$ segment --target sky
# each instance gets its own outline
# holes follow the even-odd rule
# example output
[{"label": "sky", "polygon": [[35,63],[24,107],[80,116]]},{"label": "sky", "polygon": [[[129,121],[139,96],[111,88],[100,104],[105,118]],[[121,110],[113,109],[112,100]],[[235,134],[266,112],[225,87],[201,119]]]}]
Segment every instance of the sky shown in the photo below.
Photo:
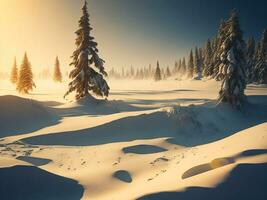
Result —
[{"label": "sky", "polygon": [[[92,34],[98,44],[100,55],[106,62],[107,69],[133,66],[138,67],[143,67],[149,64],[155,65],[158,59],[162,67],[169,65],[172,66],[175,60],[188,54],[191,47],[203,45],[208,38],[214,37],[217,32],[220,21],[228,17],[231,10],[235,8],[239,11],[241,27],[245,38],[252,35],[258,38],[267,26],[267,1],[263,0],[88,0],[89,6],[90,21],[93,28]],[[5,72],[10,71],[15,55],[19,65],[21,63],[24,52],[28,53],[34,72],[38,72],[47,67],[53,68],[56,55],[60,58],[62,70],[67,71],[72,70],[69,65],[71,61],[70,57],[75,49],[74,41],[76,37],[74,33],[77,29],[83,3],[83,0],[0,0],[0,71]]]}]

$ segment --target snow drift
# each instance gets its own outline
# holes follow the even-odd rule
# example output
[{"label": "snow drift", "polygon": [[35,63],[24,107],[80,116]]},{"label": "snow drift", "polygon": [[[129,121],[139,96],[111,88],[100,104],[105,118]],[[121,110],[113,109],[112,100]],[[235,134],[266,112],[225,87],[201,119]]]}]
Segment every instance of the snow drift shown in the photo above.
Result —
[{"label": "snow drift", "polygon": [[34,100],[22,98],[16,96],[9,95],[5,96],[0,96],[0,128],[1,126],[0,138],[13,135],[22,134],[36,130],[50,125],[56,123],[56,117],[52,116],[49,112],[47,108],[43,106],[38,102]]},{"label": "snow drift", "polygon": [[237,132],[264,122],[267,120],[266,112],[267,108],[265,105],[249,105],[247,109],[242,112],[236,112],[228,105],[221,105],[217,106],[212,102],[201,105],[179,106],[167,107],[148,114],[142,114],[135,116],[122,118],[96,127],[75,131],[62,132],[48,135],[42,135],[23,139],[23,142],[35,145],[55,145],[78,146],[87,146],[105,144],[116,142],[124,142],[144,139],[167,138],[168,142],[175,144],[189,147],[204,144],[221,139]]}]

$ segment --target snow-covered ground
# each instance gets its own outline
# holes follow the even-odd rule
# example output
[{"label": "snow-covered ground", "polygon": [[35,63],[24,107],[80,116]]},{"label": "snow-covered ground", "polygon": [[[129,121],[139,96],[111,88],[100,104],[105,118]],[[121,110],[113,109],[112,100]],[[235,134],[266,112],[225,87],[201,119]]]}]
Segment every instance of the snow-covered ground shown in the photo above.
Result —
[{"label": "snow-covered ground", "polygon": [[108,100],[96,101],[89,98],[77,102],[62,99],[67,87],[67,83],[57,84],[50,81],[37,81],[37,89],[29,95],[21,96],[17,94],[13,86],[7,81],[0,81],[0,199],[23,199],[27,200],[46,199],[68,200],[83,199],[112,199],[116,200],[143,199],[267,199],[266,185],[267,179],[267,86],[259,85],[249,85],[246,91],[249,103],[243,111],[237,112],[233,110],[227,105],[215,105],[220,83],[212,80],[186,80],[182,81],[172,80],[157,82],[150,81],[116,80],[108,80],[112,91]]}]

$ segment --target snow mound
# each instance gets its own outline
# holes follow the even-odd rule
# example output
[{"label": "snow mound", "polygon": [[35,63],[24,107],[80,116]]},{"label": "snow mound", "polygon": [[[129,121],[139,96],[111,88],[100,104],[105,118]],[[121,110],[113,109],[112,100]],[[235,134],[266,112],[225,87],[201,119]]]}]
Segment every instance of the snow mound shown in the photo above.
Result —
[{"label": "snow mound", "polygon": [[43,106],[38,102],[34,100],[28,99],[23,98],[15,96],[8,95],[6,96],[0,96],[0,128],[1,126],[0,138],[8,136],[13,135],[21,134],[33,131],[49,125],[55,122],[55,118],[51,116],[46,107]]},{"label": "snow mound", "polygon": [[121,112],[136,111],[144,110],[144,108],[139,108],[126,103],[126,102],[119,100],[107,100],[97,99],[91,96],[87,96],[77,101],[71,103],[66,106],[69,108],[75,108],[80,110],[90,115],[104,115],[117,113]]}]

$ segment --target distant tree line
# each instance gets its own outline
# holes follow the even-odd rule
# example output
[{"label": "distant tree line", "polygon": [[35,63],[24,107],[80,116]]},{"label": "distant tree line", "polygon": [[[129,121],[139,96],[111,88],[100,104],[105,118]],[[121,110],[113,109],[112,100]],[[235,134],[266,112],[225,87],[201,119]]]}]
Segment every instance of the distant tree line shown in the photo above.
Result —
[{"label": "distant tree line", "polygon": [[[203,47],[196,47],[190,51],[187,59],[184,57],[177,60],[172,68],[168,67],[160,67],[159,62],[154,66],[150,65],[146,67],[141,68],[130,66],[132,67],[123,67],[120,69],[116,69],[112,68],[109,72],[109,77],[117,79],[134,79],[139,80],[146,79],[163,80],[172,77],[180,79],[181,78],[195,79],[208,78],[212,78],[218,81],[222,81],[226,73],[223,71],[224,61],[223,56],[225,45],[229,45],[230,41],[225,42],[227,35],[232,28],[231,20],[222,20],[217,34],[213,39],[208,39]],[[245,70],[245,79],[247,83],[263,84],[267,84],[267,29],[263,31],[261,39],[256,42],[253,36],[248,38],[247,43],[242,41],[239,45],[245,55],[239,55],[239,57],[244,57],[245,63],[242,63],[243,67]]]}]

